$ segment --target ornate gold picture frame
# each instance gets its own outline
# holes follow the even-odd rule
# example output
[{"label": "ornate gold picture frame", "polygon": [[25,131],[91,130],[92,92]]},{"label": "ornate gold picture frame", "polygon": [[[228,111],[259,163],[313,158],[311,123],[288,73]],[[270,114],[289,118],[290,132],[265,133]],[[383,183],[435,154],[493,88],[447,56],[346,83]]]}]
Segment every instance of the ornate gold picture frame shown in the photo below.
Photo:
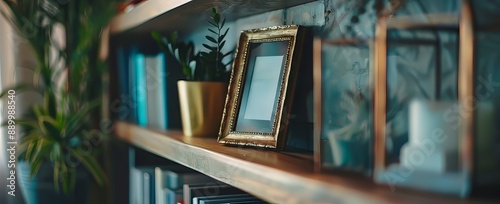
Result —
[{"label": "ornate gold picture frame", "polygon": [[299,26],[292,25],[247,30],[241,33],[229,84],[219,135],[218,142],[225,144],[253,146],[272,148],[282,148],[285,142],[288,120],[294,91],[298,65],[297,61],[299,48],[297,47],[302,43]]}]

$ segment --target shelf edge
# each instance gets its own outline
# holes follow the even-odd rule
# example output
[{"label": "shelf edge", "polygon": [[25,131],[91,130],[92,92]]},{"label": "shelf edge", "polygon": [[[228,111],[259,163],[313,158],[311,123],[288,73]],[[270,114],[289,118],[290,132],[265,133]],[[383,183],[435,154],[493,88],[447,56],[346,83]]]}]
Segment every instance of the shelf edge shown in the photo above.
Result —
[{"label": "shelf edge", "polygon": [[[387,203],[369,195],[371,193],[360,190],[355,190],[349,187],[329,183],[299,175],[264,165],[236,158],[206,149],[190,145],[169,137],[162,133],[121,122],[117,122],[115,125],[118,137],[130,143],[153,153],[204,173],[204,174],[253,194],[269,202],[282,203],[322,203],[336,201],[343,203]],[[314,177],[314,173],[308,176]],[[148,141],[144,138],[151,138]]]},{"label": "shelf edge", "polygon": [[138,26],[146,22],[163,14],[172,10],[188,3],[193,0],[148,0],[138,5],[132,10],[129,12],[120,14],[113,19],[110,25],[111,34],[117,34]]}]

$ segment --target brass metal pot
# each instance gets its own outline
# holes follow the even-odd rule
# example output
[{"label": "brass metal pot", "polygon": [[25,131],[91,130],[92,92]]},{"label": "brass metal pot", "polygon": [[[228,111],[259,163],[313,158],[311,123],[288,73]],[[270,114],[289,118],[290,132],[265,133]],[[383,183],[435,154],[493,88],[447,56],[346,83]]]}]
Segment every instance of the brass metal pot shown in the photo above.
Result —
[{"label": "brass metal pot", "polygon": [[223,109],[227,92],[227,83],[221,82],[210,82],[188,81],[178,80],[178,86],[180,106],[183,131],[185,136],[202,137],[217,137],[222,117]]}]

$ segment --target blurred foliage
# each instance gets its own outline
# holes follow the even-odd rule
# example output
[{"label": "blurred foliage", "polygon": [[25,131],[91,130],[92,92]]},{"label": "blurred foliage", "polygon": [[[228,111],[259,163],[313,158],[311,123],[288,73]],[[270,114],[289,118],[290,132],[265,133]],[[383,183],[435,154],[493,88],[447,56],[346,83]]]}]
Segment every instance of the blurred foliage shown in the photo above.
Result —
[{"label": "blurred foliage", "polygon": [[152,36],[162,50],[172,55],[181,66],[185,79],[195,81],[216,81],[227,82],[229,79],[230,71],[225,68],[232,63],[232,59],[225,62],[226,58],[230,57],[233,51],[225,53],[222,52],[226,42],[225,38],[228,34],[229,28],[224,28],[226,19],[221,17],[215,8],[212,8],[209,23],[211,27],[208,30],[210,34],[205,36],[207,43],[203,43],[202,46],[208,50],[197,53],[194,50],[194,44],[191,42],[185,42],[179,41],[177,32],[173,32],[166,36],[162,36],[159,32],[152,32]]},{"label": "blurred foliage", "polygon": [[[103,31],[117,11],[118,0],[87,0],[83,1],[39,0],[1,0],[7,5],[7,9],[1,12],[27,41],[32,47],[38,62],[38,67],[34,68],[35,74],[33,84],[21,84],[5,89],[0,96],[5,96],[8,90],[34,90],[42,96],[43,104],[34,104],[29,115],[12,121],[21,126],[21,139],[19,157],[30,165],[31,171],[31,177],[35,175],[43,162],[51,161],[54,171],[54,187],[59,191],[62,185],[63,192],[67,194],[74,189],[76,176],[76,169],[82,164],[91,174],[97,183],[103,186],[106,182],[106,177],[94,154],[98,147],[92,146],[91,153],[81,150],[82,145],[88,148],[89,136],[84,134],[86,130],[92,127],[91,113],[95,113],[101,105],[102,87],[102,81],[101,76],[107,71],[105,63],[99,57],[100,41]],[[55,39],[54,35],[58,27],[63,29],[65,39]],[[56,83],[62,80],[64,85]]]}]

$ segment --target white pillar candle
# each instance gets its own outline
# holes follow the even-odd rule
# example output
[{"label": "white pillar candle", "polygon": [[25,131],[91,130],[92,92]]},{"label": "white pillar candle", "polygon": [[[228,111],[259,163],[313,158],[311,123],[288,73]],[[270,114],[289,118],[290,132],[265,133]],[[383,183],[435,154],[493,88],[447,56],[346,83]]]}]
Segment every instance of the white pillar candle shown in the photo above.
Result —
[{"label": "white pillar candle", "polygon": [[440,102],[420,100],[412,100],[409,105],[409,142],[405,144],[401,151],[401,155],[400,159],[403,166],[410,166],[420,170],[442,173],[455,170],[458,166],[458,158],[460,122],[460,116],[455,102]]},{"label": "white pillar candle", "polygon": [[428,139],[436,143],[436,146],[443,150],[452,151],[458,151],[458,139],[460,128],[459,124],[460,116],[458,113],[457,107],[455,102],[442,102],[419,100],[412,100],[409,105],[409,143],[419,146],[425,145]]}]

